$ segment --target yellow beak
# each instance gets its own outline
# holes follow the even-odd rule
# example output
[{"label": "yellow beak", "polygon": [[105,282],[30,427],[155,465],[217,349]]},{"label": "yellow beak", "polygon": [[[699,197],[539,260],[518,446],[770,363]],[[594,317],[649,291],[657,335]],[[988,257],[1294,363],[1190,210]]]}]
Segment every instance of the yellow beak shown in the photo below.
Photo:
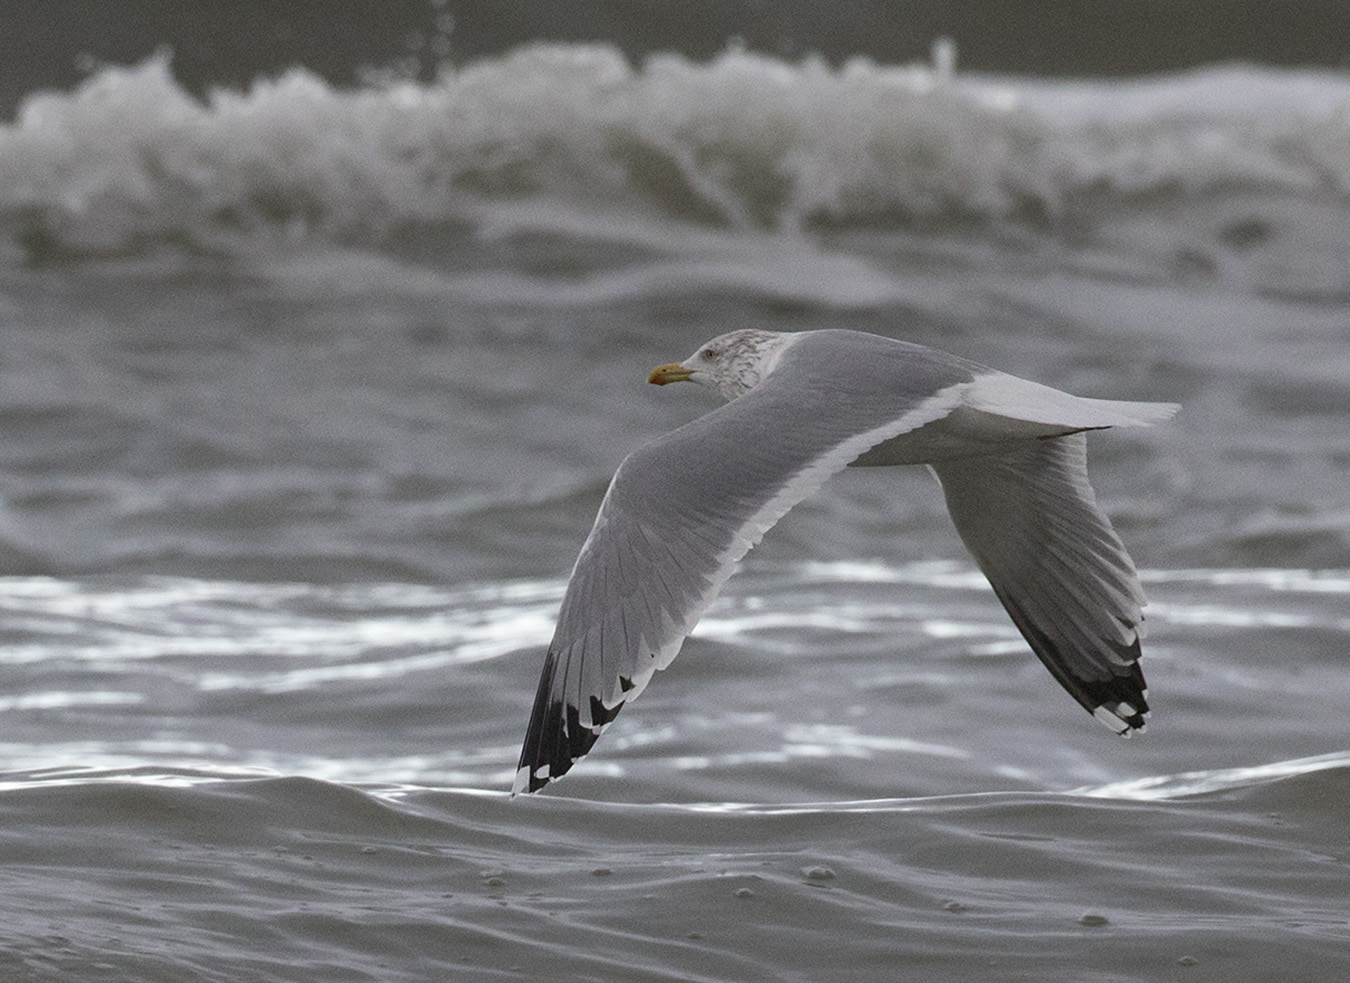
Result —
[{"label": "yellow beak", "polygon": [[677,363],[669,363],[653,369],[649,376],[648,382],[655,385],[664,385],[670,383],[690,380],[693,372]]}]

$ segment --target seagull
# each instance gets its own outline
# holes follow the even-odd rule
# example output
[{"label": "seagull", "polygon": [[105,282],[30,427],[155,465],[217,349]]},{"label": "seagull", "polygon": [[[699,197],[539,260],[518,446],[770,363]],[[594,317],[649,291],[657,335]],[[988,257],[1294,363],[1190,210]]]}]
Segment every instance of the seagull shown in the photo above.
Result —
[{"label": "seagull", "polygon": [[926,346],[844,329],[786,333],[747,328],[718,336],[682,362],[660,365],[649,374],[652,385],[691,381],[719,392],[727,403],[627,455],[614,476],[570,576],[541,675],[512,792],[537,792],[587,754],[606,726],[670,662],[740,560],[781,517],[844,468],[926,464],[939,480],[956,530],[1028,644],[1058,682],[1094,717],[1123,737],[1144,729],[1149,708],[1139,659],[1144,597],[1133,562],[1096,500],[1086,472],[1086,430],[1151,425],[1172,417],[1177,405],[1077,397]]}]

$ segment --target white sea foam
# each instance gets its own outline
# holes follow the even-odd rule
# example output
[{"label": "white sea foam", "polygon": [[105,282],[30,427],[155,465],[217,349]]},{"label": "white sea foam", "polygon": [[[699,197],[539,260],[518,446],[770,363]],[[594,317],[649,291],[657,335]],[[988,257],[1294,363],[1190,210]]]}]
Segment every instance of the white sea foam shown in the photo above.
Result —
[{"label": "white sea foam", "polygon": [[[575,215],[621,214],[746,230],[790,230],[952,219],[1055,221],[1148,196],[1196,195],[1237,188],[1344,203],[1350,192],[1350,78],[1342,74],[1227,68],[1125,83],[1059,83],[985,79],[853,59],[836,68],[816,58],[792,62],[732,49],[706,64],[664,54],[635,67],[608,45],[537,45],[446,71],[434,84],[388,83],[344,91],[300,69],[198,101],[176,82],[164,55],[130,68],[102,68],[74,92],[33,94],[0,134],[0,222],[11,249],[112,253],[185,242],[203,246],[319,238],[378,242],[410,223],[461,223],[487,229],[499,205],[509,225],[530,221],[520,203],[567,202]],[[544,207],[538,221],[556,221],[558,212]]]},{"label": "white sea foam", "polygon": [[1188,772],[1180,774],[1152,776],[1075,789],[1071,794],[1100,798],[1146,800],[1165,800],[1232,790],[1329,770],[1344,770],[1350,763],[1350,752],[1338,751],[1326,754],[1243,767]]}]

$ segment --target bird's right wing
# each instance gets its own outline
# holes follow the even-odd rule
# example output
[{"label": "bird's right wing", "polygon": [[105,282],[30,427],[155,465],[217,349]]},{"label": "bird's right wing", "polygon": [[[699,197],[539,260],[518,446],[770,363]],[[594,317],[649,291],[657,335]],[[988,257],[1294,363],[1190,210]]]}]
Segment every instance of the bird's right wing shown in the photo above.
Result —
[{"label": "bird's right wing", "polygon": [[1086,434],[1077,433],[1052,439],[1019,441],[1001,453],[930,464],[940,481],[957,530],[1033,651],[1070,694],[1109,728],[1124,735],[1144,728],[1148,708],[1144,678],[1137,662],[1144,595],[1130,557],[1096,500],[1086,472]]}]

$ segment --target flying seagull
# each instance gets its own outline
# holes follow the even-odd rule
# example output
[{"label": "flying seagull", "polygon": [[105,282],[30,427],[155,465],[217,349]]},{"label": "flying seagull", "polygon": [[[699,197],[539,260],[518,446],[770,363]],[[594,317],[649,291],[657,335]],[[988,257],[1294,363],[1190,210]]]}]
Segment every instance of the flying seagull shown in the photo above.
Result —
[{"label": "flying seagull", "polygon": [[1086,474],[1086,431],[1117,426],[1146,426],[1171,418],[1177,405],[1080,398],[931,348],[846,329],[785,333],[751,329],[734,331],[707,342],[685,361],[659,366],[649,376],[654,385],[688,380],[719,391],[728,403],[631,453],[619,466],[573,569],[541,676],[512,792],[535,792],[563,774],[588,752],[607,724],[669,663],[738,562],[785,513],[844,467],[927,464],[940,481],[956,529],[1030,647],[1065,689],[1104,725],[1122,736],[1143,730],[1148,709],[1144,677],[1138,665],[1144,596],[1131,558],[1098,505]]}]

